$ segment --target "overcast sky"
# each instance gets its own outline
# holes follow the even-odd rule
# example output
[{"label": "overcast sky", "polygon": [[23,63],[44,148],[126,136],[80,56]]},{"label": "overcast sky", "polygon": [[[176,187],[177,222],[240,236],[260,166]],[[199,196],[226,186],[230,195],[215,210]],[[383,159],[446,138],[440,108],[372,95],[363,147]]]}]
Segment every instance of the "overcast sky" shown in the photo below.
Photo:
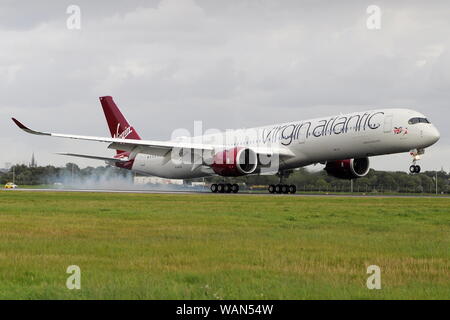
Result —
[{"label": "overcast sky", "polygon": [[[425,113],[442,133],[441,142],[428,150],[421,164],[425,170],[450,169],[450,1],[247,1],[175,0],[149,1],[138,0],[118,1],[34,1],[0,0],[0,124],[3,133],[0,138],[0,167],[9,162],[28,163],[34,151],[39,165],[51,164],[62,165],[71,160],[81,165],[103,165],[99,162],[67,158],[53,154],[57,152],[75,152],[99,155],[112,155],[106,144],[31,136],[19,131],[9,119],[14,116],[33,128],[56,132],[106,136],[110,135],[97,97],[111,94],[130,122],[144,139],[169,139],[174,128],[186,128],[193,131],[193,121],[202,120],[205,128],[241,128],[384,107],[409,107]],[[404,155],[376,157],[373,162],[375,168],[385,170],[408,170],[411,157]],[[369,30],[365,24],[369,16],[365,11],[369,5],[378,5],[382,11],[381,30]],[[66,22],[70,15],[65,12],[72,3],[81,8],[81,30],[68,30]]]}]

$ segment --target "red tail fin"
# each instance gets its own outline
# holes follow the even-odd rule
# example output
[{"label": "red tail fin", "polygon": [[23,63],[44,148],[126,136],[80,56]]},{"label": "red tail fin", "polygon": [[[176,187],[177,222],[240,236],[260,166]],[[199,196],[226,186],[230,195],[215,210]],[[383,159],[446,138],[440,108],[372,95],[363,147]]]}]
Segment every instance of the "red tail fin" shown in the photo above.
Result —
[{"label": "red tail fin", "polygon": [[[140,140],[140,137],[134,128],[130,125],[114,102],[112,96],[105,96],[99,98],[106,118],[111,135],[114,138],[133,139]],[[117,154],[121,154],[125,152],[117,150]]]}]

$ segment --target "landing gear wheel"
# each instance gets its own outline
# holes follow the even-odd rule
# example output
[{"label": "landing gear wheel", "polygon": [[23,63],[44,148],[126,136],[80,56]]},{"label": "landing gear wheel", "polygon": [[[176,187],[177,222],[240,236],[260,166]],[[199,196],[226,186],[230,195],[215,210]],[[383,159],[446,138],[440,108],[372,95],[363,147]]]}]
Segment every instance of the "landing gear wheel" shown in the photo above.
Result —
[{"label": "landing gear wheel", "polygon": [[282,185],[279,184],[275,186],[275,193],[280,194],[282,193]]},{"label": "landing gear wheel", "polygon": [[268,189],[269,193],[273,194],[274,192],[275,194],[275,185],[269,185]]},{"label": "landing gear wheel", "polygon": [[218,184],[218,187],[217,192],[222,193],[226,192],[225,191],[225,185],[223,184]]},{"label": "landing gear wheel", "polygon": [[413,174],[419,174],[421,171],[421,167],[418,165],[412,165],[410,168],[410,173]]},{"label": "landing gear wheel", "polygon": [[285,185],[282,185],[281,188],[281,193],[286,194],[290,193],[289,192],[289,186]]},{"label": "landing gear wheel", "polygon": [[216,184],[212,184],[210,188],[210,189],[213,193],[217,193],[218,191],[218,185]]},{"label": "landing gear wheel", "polygon": [[295,194],[297,190],[296,186],[294,185],[290,185],[289,188],[289,193],[291,194]]},{"label": "landing gear wheel", "polygon": [[239,191],[239,185],[237,184],[233,184],[231,187],[231,191],[234,193],[238,193]]},{"label": "landing gear wheel", "polygon": [[232,189],[232,185],[230,184],[225,184],[224,193],[231,193]]}]

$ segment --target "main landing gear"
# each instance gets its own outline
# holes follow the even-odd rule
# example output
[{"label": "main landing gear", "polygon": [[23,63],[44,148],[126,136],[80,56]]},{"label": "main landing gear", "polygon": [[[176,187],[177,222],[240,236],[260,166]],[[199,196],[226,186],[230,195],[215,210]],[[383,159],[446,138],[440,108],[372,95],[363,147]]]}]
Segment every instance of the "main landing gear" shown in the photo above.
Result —
[{"label": "main landing gear", "polygon": [[283,178],[288,178],[289,176],[293,171],[292,170],[289,170],[285,171],[281,171],[276,174],[279,178],[279,184],[275,185],[269,185],[268,191],[272,194],[295,194],[297,190],[297,189],[295,185],[287,185],[283,184]]},{"label": "main landing gear", "polygon": [[224,183],[220,183],[218,184],[212,184],[210,188],[213,193],[238,193],[239,191],[239,185],[237,184]]},{"label": "main landing gear", "polygon": [[296,186],[294,185],[290,185],[278,184],[276,185],[269,185],[268,191],[272,194],[295,194],[297,190]]},{"label": "main landing gear", "polygon": [[417,166],[417,160],[418,162],[421,158],[421,154],[422,156],[425,152],[425,150],[424,149],[421,149],[417,150],[412,150],[410,153],[410,154],[413,158],[413,163],[410,167],[409,169],[411,174],[418,174],[421,172],[421,168],[418,164]]},{"label": "main landing gear", "polygon": [[[279,183],[275,185],[269,185],[268,191],[272,194],[294,194],[298,191],[295,185],[289,185],[283,184],[283,178],[288,178],[293,171],[289,170],[287,171],[283,171],[276,173],[279,178]],[[221,183],[217,184],[215,183],[210,186],[210,190],[214,193],[239,193],[239,185],[237,184],[225,183]]]}]

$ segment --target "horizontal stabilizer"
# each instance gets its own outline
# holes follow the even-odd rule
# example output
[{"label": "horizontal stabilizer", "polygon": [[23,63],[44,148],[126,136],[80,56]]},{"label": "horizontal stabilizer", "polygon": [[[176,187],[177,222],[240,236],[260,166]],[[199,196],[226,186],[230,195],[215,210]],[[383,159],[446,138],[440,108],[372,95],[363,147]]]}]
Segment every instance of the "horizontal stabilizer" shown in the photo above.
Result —
[{"label": "horizontal stabilizer", "polygon": [[110,162],[127,162],[128,160],[127,158],[123,159],[125,158],[118,159],[118,158],[107,157],[88,155],[81,154],[67,153],[56,153],[60,155],[61,155],[78,157],[90,159],[107,161]]}]

